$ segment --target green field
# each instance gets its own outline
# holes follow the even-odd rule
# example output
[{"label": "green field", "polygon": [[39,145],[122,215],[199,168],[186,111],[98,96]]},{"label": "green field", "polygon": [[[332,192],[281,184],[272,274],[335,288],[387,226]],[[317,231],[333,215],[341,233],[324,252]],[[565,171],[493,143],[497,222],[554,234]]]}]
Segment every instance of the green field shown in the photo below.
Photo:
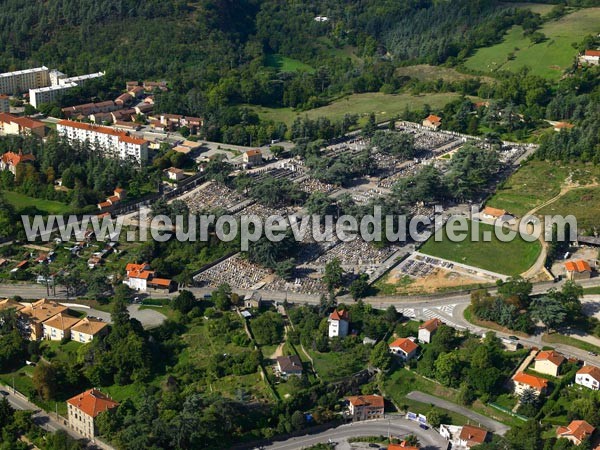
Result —
[{"label": "green field", "polygon": [[[585,230],[589,233],[597,230],[600,225],[600,208],[597,206],[600,205],[600,187],[591,187],[587,188],[575,189],[568,192],[554,202],[538,211],[538,214],[545,215],[573,215],[577,218],[577,222],[579,233]],[[596,205],[596,207],[590,207],[590,205]]]},{"label": "green field", "polygon": [[[494,233],[494,226],[480,223],[478,241],[471,241],[470,236],[471,223],[469,223],[469,234],[463,242],[451,242],[446,235],[446,229],[439,231],[436,236],[442,237],[440,241],[436,242],[433,235],[420,249],[422,253],[469,265],[505,275],[514,276],[521,274],[531,267],[541,252],[541,245],[539,241],[529,243],[519,238],[509,242],[502,242],[497,239]],[[490,233],[492,238],[490,242],[484,242],[482,238],[486,231]]]},{"label": "green field", "polygon": [[[527,66],[531,69],[533,74],[556,79],[560,77],[565,69],[571,65],[577,53],[571,44],[581,42],[587,34],[597,34],[600,30],[600,8],[586,8],[567,15],[559,19],[545,23],[539,31],[546,36],[546,40],[534,45],[528,37],[523,36],[523,29],[519,26],[515,26],[510,29],[501,43],[477,50],[464,64],[468,69],[489,73],[499,70],[516,71],[521,68]],[[511,52],[514,57],[509,59]]]},{"label": "green field", "polygon": [[511,3],[513,2],[504,4],[507,6],[520,8],[524,9],[528,9],[535,13],[539,14],[544,15],[551,11],[555,5],[551,4],[537,3]]},{"label": "green field", "polygon": [[29,207],[34,207],[45,213],[52,214],[66,214],[73,210],[67,205],[60,202],[34,198],[18,193],[10,191],[3,191],[2,195],[10,204],[14,206],[17,212]]},{"label": "green field", "polygon": [[266,60],[266,65],[270,67],[274,67],[283,72],[289,72],[302,71],[311,73],[315,71],[313,67],[298,60],[290,58],[276,54],[268,54]]},{"label": "green field", "polygon": [[[449,102],[458,98],[460,94],[452,93],[439,93],[415,95],[407,94],[362,93],[350,95],[325,106],[306,111],[295,111],[291,108],[270,108],[255,106],[251,106],[259,115],[261,119],[285,122],[289,127],[297,116],[306,116],[312,119],[322,116],[327,117],[332,121],[341,120],[345,114],[357,114],[365,119],[373,111],[378,122],[383,122],[392,117],[396,116],[405,111],[406,107],[412,110],[421,110],[426,103],[434,109],[441,108]],[[474,101],[478,100],[473,96]]]},{"label": "green field", "polygon": [[499,188],[495,194],[486,204],[493,207],[500,208],[520,217],[535,207],[540,205],[560,193],[561,186],[569,176],[572,182],[583,184],[589,184],[600,177],[600,168],[579,163],[572,163],[566,164],[558,162],[552,162],[532,160],[526,163],[518,170]]},{"label": "green field", "polygon": [[484,76],[480,77],[459,72],[455,69],[441,66],[434,66],[426,64],[416,65],[396,68],[395,74],[398,76],[406,76],[417,79],[421,81],[434,81],[441,79],[447,82],[452,82],[461,81],[469,79],[479,79],[483,82],[495,82],[493,78]]}]

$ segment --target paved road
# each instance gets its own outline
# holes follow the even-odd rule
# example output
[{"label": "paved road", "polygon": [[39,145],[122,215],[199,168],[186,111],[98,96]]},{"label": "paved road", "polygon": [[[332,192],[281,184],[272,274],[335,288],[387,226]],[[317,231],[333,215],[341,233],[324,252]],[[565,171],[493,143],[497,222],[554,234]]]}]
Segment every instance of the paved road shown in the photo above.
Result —
[{"label": "paved road", "polygon": [[451,402],[417,391],[413,391],[406,395],[410,399],[424,403],[434,405],[465,416],[473,421],[477,424],[497,434],[504,435],[510,428],[510,427],[492,419],[472,411],[455,403]]},{"label": "paved road", "polygon": [[[63,430],[73,438],[77,440],[84,439],[84,437],[67,426],[60,421],[56,419],[56,415],[47,413],[41,410],[34,404],[29,401],[19,393],[13,393],[12,388],[0,385],[1,396],[7,398],[12,407],[18,410],[31,411],[36,411],[32,416],[32,420],[36,425],[49,432],[55,432],[59,430]],[[102,442],[97,441],[93,444],[97,447],[107,450],[114,450],[114,448]]]},{"label": "paved road", "polygon": [[347,439],[352,437],[382,435],[387,436],[388,432],[395,437],[402,437],[411,434],[416,435],[420,441],[422,450],[428,450],[447,449],[449,443],[432,429],[426,430],[421,429],[418,424],[402,418],[394,417],[395,418],[360,422],[341,426],[313,435],[308,435],[292,438],[285,441],[275,443],[263,447],[270,450],[290,450],[301,449],[321,443],[327,443],[329,439],[339,444],[335,448],[340,449],[350,449]]}]

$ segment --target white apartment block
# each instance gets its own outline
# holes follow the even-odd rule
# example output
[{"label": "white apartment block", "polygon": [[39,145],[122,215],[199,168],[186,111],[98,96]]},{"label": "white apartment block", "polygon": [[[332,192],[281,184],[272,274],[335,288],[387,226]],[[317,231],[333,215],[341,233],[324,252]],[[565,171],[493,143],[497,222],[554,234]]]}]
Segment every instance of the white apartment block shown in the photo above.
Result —
[{"label": "white apartment block", "polygon": [[148,155],[148,141],[128,135],[127,133],[108,127],[94,125],[66,120],[62,120],[57,125],[57,132],[71,141],[89,142],[108,156],[117,157],[124,160],[135,160],[138,164],[142,164],[147,161]]},{"label": "white apartment block", "polygon": [[29,90],[29,100],[31,105],[36,108],[40,105],[46,103],[50,103],[58,99],[59,96],[65,91],[74,87],[83,85],[86,81],[104,76],[105,72],[100,72],[72,77],[66,77],[66,75],[58,71],[54,70],[50,72],[49,79],[52,85]]},{"label": "white apartment block", "polygon": [[35,89],[48,86],[50,85],[49,69],[43,65],[42,67],[4,73],[0,74],[0,94],[14,94],[26,92],[30,89]]}]

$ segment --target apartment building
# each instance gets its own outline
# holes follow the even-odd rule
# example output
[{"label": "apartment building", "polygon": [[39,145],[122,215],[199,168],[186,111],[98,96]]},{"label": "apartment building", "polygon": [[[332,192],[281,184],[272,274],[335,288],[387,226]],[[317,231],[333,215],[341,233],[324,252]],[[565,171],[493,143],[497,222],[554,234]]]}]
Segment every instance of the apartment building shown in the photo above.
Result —
[{"label": "apartment building", "polygon": [[83,123],[66,120],[63,120],[57,123],[57,132],[71,141],[89,142],[108,156],[113,156],[125,160],[130,160],[135,161],[139,164],[146,163],[148,156],[148,141],[128,135],[126,132],[103,126],[92,125]]},{"label": "apartment building", "polygon": [[44,66],[41,67],[5,73],[0,74],[0,94],[15,94],[27,92],[30,89],[35,89],[48,86],[50,85],[49,69]]},{"label": "apartment building", "polygon": [[95,73],[72,77],[66,77],[60,72],[53,70],[51,78],[52,84],[37,88],[29,89],[29,98],[30,104],[36,108],[41,104],[54,102],[67,90],[81,85],[90,80],[104,76],[104,72]]},{"label": "apartment building", "polygon": [[9,96],[4,94],[0,94],[0,113],[9,113],[10,111],[10,107]]}]

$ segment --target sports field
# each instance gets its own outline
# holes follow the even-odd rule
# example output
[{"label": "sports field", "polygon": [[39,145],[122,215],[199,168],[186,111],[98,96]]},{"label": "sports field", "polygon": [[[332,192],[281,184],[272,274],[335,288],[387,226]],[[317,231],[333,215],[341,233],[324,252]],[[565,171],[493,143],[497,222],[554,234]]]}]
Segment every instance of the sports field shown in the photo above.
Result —
[{"label": "sports field", "polygon": [[516,25],[510,29],[502,42],[493,46],[477,50],[464,64],[467,68],[485,73],[490,73],[500,70],[516,71],[521,68],[526,66],[530,68],[533,74],[556,79],[560,77],[565,69],[571,65],[577,53],[572,44],[581,42],[586,35],[600,33],[600,7],[577,10],[559,19],[545,23],[539,31],[547,37],[544,41],[536,44],[532,43],[529,38],[524,36],[522,27]]},{"label": "sports field", "polygon": [[[433,236],[420,248],[421,252],[430,255],[510,276],[515,276],[524,272],[532,266],[540,254],[541,246],[540,241],[527,242],[520,238],[515,239],[509,242],[503,242],[497,239],[494,233],[494,226],[479,222],[479,239],[475,241],[470,239],[471,222],[469,222],[469,231],[466,239],[461,242],[453,242],[448,238],[445,228],[437,234],[442,237],[438,243]],[[491,241],[483,242],[484,232],[491,234]]]},{"label": "sports field", "polygon": [[[439,93],[415,95],[406,93],[400,94],[385,94],[377,92],[373,93],[354,94],[335,101],[328,105],[306,111],[295,111],[291,108],[269,108],[257,106],[249,106],[258,113],[261,119],[285,122],[289,127],[297,116],[306,116],[312,119],[322,116],[327,117],[332,121],[341,120],[345,114],[357,114],[365,119],[373,111],[376,115],[377,122],[382,122],[403,112],[408,106],[408,110],[421,110],[426,103],[434,109],[441,108],[449,102],[459,97],[457,93]],[[477,97],[471,97],[472,101],[477,101]]]}]

